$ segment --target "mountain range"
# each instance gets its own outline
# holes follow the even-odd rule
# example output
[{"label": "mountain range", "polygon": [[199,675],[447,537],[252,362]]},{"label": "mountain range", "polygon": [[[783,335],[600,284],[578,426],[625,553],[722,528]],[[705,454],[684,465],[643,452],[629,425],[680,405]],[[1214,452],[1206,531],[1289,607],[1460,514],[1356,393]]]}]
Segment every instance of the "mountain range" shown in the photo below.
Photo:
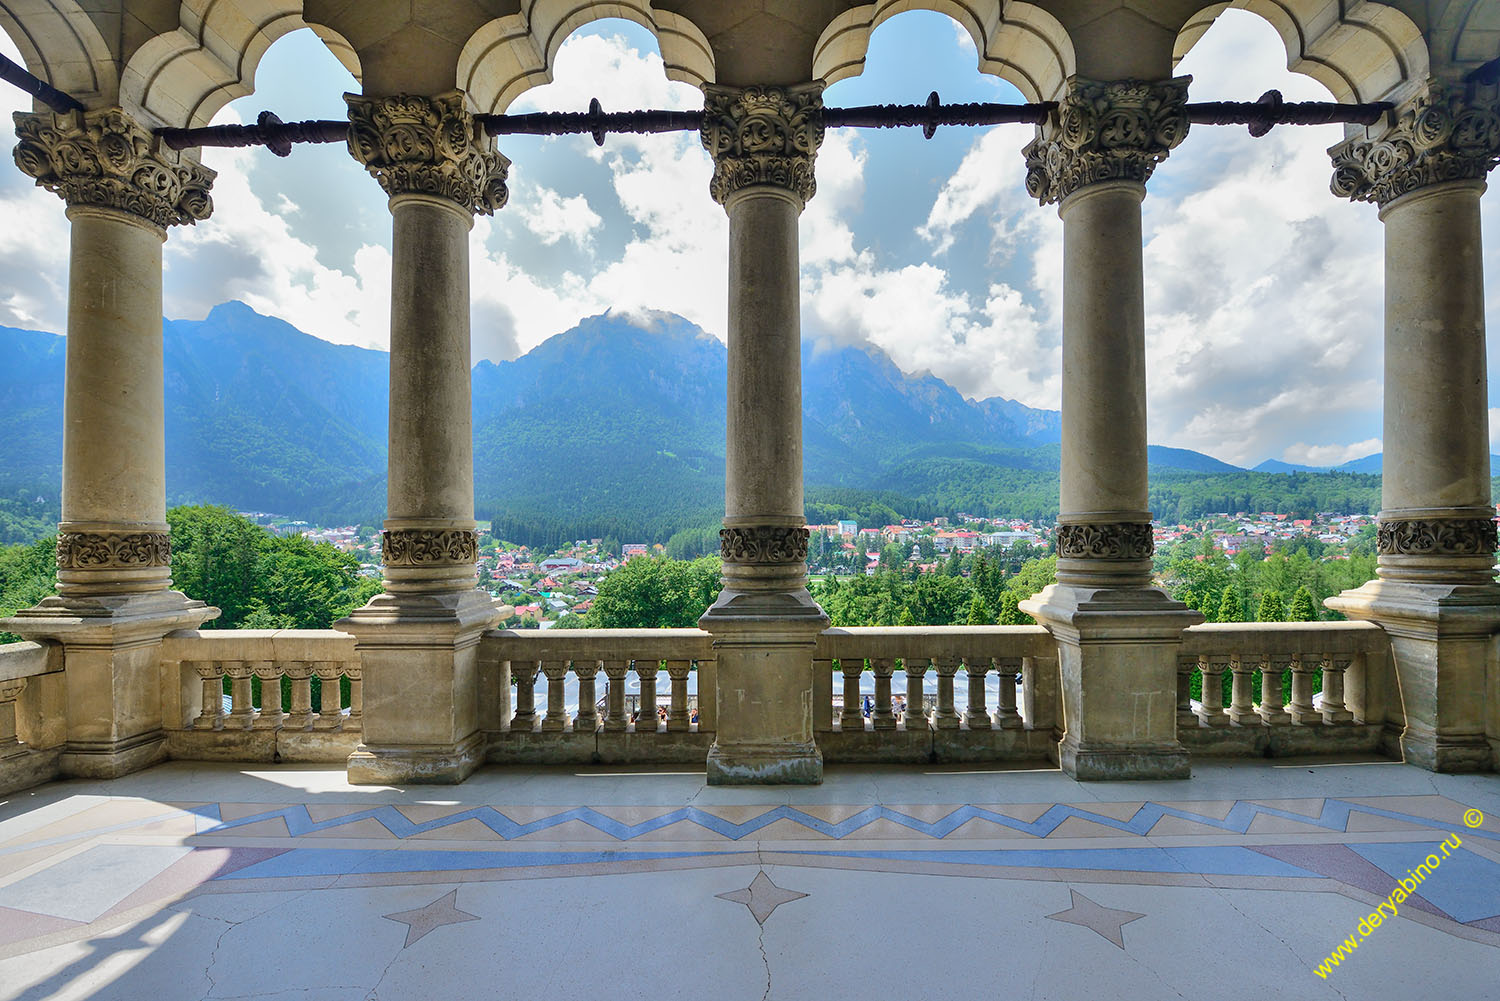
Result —
[{"label": "mountain range", "polygon": [[[587,535],[662,538],[678,528],[712,525],[722,514],[727,356],[724,344],[680,316],[607,313],[587,319],[508,363],[480,362],[472,369],[476,513],[517,535],[575,538]],[[323,341],[237,301],[219,305],[202,321],[164,322],[168,501],[211,502],[322,521],[377,524],[383,516],[388,399],[387,353]],[[972,401],[932,374],[908,375],[876,348],[805,346],[803,354],[805,478],[810,519],[848,509],[871,517],[966,512],[1040,518],[1055,516],[1060,414],[999,398]],[[55,487],[60,477],[64,342],[58,335],[0,327],[0,351],[10,364],[0,378],[0,489]],[[1150,446],[1153,481],[1251,473],[1196,451]],[[1226,503],[1255,501],[1236,486],[1223,495]]]}]

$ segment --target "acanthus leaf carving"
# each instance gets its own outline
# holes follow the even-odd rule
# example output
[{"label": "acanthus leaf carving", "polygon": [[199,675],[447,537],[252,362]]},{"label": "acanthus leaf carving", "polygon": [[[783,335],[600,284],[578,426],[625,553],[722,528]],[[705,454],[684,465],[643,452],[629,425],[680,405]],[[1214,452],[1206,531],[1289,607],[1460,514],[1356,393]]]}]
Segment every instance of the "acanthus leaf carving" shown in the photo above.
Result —
[{"label": "acanthus leaf carving", "polygon": [[436,97],[407,94],[375,99],[346,93],[351,124],[348,142],[350,154],[366,168],[390,197],[402,194],[426,194],[451,200],[473,213],[490,215],[507,204],[509,159],[495,149],[494,139],[485,135],[465,106],[463,94],[454,93]]},{"label": "acanthus leaf carving", "polygon": [[806,562],[810,536],[809,528],[771,525],[724,527],[720,532],[722,559],[727,562],[743,564],[784,564]]},{"label": "acanthus leaf carving", "polygon": [[1189,76],[1159,81],[1132,80],[1100,82],[1074,78],[1054,120],[1038,128],[1036,137],[1023,151],[1027,168],[1026,185],[1028,194],[1045,205],[1061,201],[1079,189],[1103,181],[1122,180],[1146,183],[1154,170],[1185,137],[1189,127],[1186,105]]},{"label": "acanthus leaf carving", "polygon": [[396,529],[382,531],[382,560],[387,567],[422,567],[471,564],[478,559],[478,533],[473,530]]},{"label": "acanthus leaf carving", "polygon": [[1058,525],[1056,535],[1058,554],[1061,558],[1074,559],[1134,560],[1148,559],[1154,554],[1154,539],[1150,522],[1097,523],[1066,523]]},{"label": "acanthus leaf carving", "polygon": [[61,114],[14,114],[19,142],[13,153],[17,166],[41,186],[61,196],[69,206],[97,206],[130,213],[162,229],[207,219],[213,211],[211,188],[216,173],[198,163],[158,149],[151,134],[119,109]]},{"label": "acanthus leaf carving", "polygon": [[816,194],[814,163],[823,135],[821,82],[788,88],[755,86],[742,88],[713,85],[705,86],[705,111],[700,138],[715,164],[709,194],[722,205],[737,190],[754,185],[772,185],[793,191],[804,203]]},{"label": "acanthus leaf carving", "polygon": [[56,562],[59,570],[128,569],[169,567],[171,559],[170,535],[164,532],[77,532],[61,531],[57,537]]},{"label": "acanthus leaf carving", "polygon": [[1381,555],[1416,556],[1491,556],[1500,546],[1495,520],[1487,518],[1439,518],[1435,519],[1381,519],[1377,531],[1377,552]]}]

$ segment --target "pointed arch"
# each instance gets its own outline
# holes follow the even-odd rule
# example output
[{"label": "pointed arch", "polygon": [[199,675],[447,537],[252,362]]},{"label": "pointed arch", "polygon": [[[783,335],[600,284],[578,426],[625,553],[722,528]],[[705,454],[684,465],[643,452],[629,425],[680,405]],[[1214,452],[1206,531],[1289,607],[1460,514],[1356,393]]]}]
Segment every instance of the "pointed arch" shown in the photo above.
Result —
[{"label": "pointed arch", "polygon": [[16,45],[29,72],[91,108],[113,106],[120,90],[115,57],[98,26],[76,0],[0,0],[0,26]]},{"label": "pointed arch", "polygon": [[1286,49],[1288,69],[1319,81],[1340,102],[1362,102],[1406,98],[1425,85],[1432,70],[1427,44],[1416,24],[1398,8],[1368,0],[1334,4],[1321,0],[1231,0],[1206,6],[1181,29],[1174,47],[1174,63],[1183,57],[1224,10],[1236,7],[1256,14],[1276,28]]},{"label": "pointed arch", "polygon": [[1010,0],[879,0],[847,11],[835,18],[822,33],[814,49],[813,76],[829,84],[862,73],[872,31],[891,16],[913,9],[927,9],[947,15],[963,27],[976,44],[979,71],[1000,77],[1015,85],[1029,102],[1055,100],[1076,67],[1073,43],[1063,25],[1038,5]]},{"label": "pointed arch", "polygon": [[573,0],[527,0],[519,13],[492,20],[475,32],[463,47],[457,69],[457,88],[467,93],[478,111],[500,114],[526,90],[551,82],[553,61],[564,40],[576,29],[593,21],[613,17],[627,18],[652,32],[657,40],[669,79],[700,86],[715,79],[714,56],[706,36],[689,19],[670,11],[654,10],[649,0],[577,3]]}]

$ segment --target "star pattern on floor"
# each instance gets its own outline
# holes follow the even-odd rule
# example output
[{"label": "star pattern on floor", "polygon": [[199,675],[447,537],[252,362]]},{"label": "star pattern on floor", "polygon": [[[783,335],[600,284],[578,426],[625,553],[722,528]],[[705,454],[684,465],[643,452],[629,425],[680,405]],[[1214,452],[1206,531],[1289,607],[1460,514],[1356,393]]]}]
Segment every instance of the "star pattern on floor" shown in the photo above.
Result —
[{"label": "star pattern on floor", "polygon": [[1072,906],[1066,910],[1047,915],[1048,919],[1075,924],[1089,928],[1124,950],[1123,925],[1147,916],[1141,913],[1105,907],[1070,888]]},{"label": "star pattern on floor", "polygon": [[424,907],[383,915],[384,918],[409,925],[403,948],[409,947],[435,929],[446,925],[481,920],[479,916],[460,910],[456,907],[457,888]]},{"label": "star pattern on floor", "polygon": [[744,904],[748,908],[759,924],[763,925],[775,909],[782,904],[808,896],[808,894],[777,887],[762,869],[748,887],[728,893],[716,894],[717,898]]}]

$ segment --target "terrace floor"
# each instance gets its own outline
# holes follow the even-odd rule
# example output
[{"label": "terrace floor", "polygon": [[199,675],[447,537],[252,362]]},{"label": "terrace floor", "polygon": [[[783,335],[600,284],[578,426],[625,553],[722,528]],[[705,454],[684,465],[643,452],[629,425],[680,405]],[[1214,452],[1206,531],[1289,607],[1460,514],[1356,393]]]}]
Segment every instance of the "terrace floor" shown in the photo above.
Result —
[{"label": "terrace floor", "polygon": [[[65,781],[0,800],[0,999],[314,999],[318,1001],[596,997],[1084,999],[1500,997],[1500,777],[1435,775],[1391,762],[1197,762],[1188,782],[1076,784],[1056,771],[835,767],[820,788],[708,788],[695,772],[600,768],[487,768],[459,787],[350,788],[337,770],[173,763],[113,782]],[[1325,979],[1314,970],[1451,833],[1463,843]],[[1486,815],[1477,829],[1464,822],[1473,808]]]}]

